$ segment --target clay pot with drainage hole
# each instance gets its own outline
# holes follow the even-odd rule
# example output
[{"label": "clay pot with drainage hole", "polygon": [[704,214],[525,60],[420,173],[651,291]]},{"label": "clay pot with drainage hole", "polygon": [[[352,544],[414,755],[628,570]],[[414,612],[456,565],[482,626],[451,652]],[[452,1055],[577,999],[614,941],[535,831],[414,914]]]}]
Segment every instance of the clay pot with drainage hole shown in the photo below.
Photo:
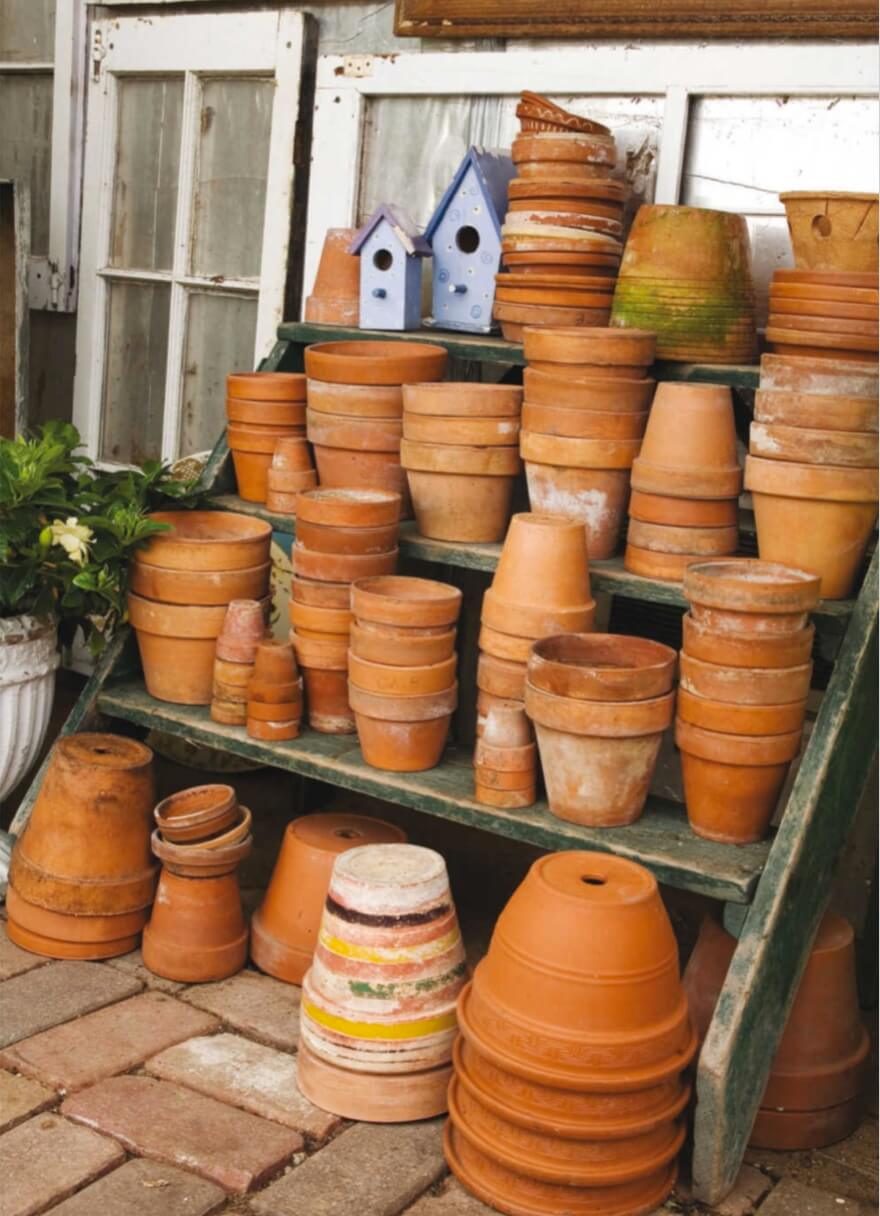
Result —
[{"label": "clay pot with drainage hole", "polygon": [[878,194],[842,192],[814,192],[796,191],[779,194],[784,205],[797,268],[803,270],[865,273],[876,275],[878,268],[877,236],[878,228]]},{"label": "clay pot with drainage hole", "polygon": [[679,719],[676,723],[675,740],[681,754],[686,809],[691,829],[698,835],[720,842],[742,844],[762,840],[766,834],[791,762],[801,749],[802,730],[768,736],[736,735],[711,731]]},{"label": "clay pot with drainage hole", "polygon": [[518,423],[513,445],[481,447],[419,442],[404,438],[399,455],[407,477],[420,534],[434,539],[481,543],[497,542],[503,538],[509,519],[515,479],[522,466],[516,441],[518,437]]},{"label": "clay pot with drainage hole", "polygon": [[433,768],[439,763],[448,735],[452,715],[457,705],[458,683],[435,692],[409,695],[385,694],[368,691],[349,681],[348,697],[355,719],[360,746],[365,762],[372,767],[394,772],[417,772]]},{"label": "clay pot with drainage hole", "polygon": [[405,842],[406,834],[402,829],[380,820],[349,813],[319,813],[298,818],[287,825],[266,895],[251,922],[251,958],[261,970],[289,983],[300,985],[311,962],[317,942],[321,918],[334,862],[340,853],[368,844]]}]

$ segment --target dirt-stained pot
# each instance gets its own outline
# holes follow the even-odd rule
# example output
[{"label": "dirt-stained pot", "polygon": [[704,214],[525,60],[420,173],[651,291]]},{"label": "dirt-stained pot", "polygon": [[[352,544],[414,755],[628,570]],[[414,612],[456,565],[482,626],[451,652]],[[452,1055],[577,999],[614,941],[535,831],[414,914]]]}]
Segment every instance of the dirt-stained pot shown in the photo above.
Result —
[{"label": "dirt-stained pot", "polygon": [[691,830],[704,838],[729,843],[743,844],[761,840],[765,836],[787,775],[789,763],[800,751],[802,730],[768,736],[736,735],[711,731],[688,723],[679,718],[676,722],[675,740],[681,754],[686,809]]},{"label": "dirt-stained pot", "polygon": [[264,638],[266,629],[264,606],[258,599],[233,599],[228,603],[220,632],[216,642],[216,658],[223,662],[246,664],[253,664],[258,644]]},{"label": "dirt-stained pot", "polygon": [[[761,389],[797,394],[854,397],[877,401],[878,394],[878,369],[876,364],[854,366],[851,361],[836,360],[832,357],[820,358],[791,357],[774,354],[764,354],[761,359],[760,370]],[[775,284],[785,272],[777,271],[774,280]],[[804,290],[815,291],[814,285],[806,285]]]},{"label": "dirt-stained pot", "polygon": [[404,439],[401,445],[401,461],[406,474],[420,534],[434,539],[488,543],[502,540],[509,520],[515,479],[522,466],[517,446],[457,446]]},{"label": "dirt-stained pot", "polygon": [[348,688],[349,702],[354,713],[359,741],[364,760],[372,767],[395,772],[415,772],[430,769],[439,763],[446,743],[452,714],[457,706],[458,684],[430,693],[403,695],[388,695],[365,690],[350,681]]},{"label": "dirt-stained pot", "polygon": [[301,984],[311,962],[317,942],[321,918],[334,863],[339,853],[368,844],[404,842],[407,834],[395,825],[361,815],[342,813],[325,813],[304,816],[292,821],[286,828],[271,879],[262,902],[251,921],[251,958],[261,970],[291,984]]},{"label": "dirt-stained pot", "polygon": [[843,467],[876,468],[878,463],[878,437],[876,433],[810,428],[803,424],[794,426],[756,421],[750,427],[750,451],[752,455],[775,460]]},{"label": "dirt-stained pot", "polygon": [[683,590],[692,607],[717,610],[720,618],[712,624],[722,628],[721,614],[742,617],[741,623],[731,621],[731,628],[735,631],[748,628],[748,618],[753,618],[761,628],[771,629],[776,620],[784,632],[803,628],[808,623],[804,615],[815,608],[819,599],[819,576],[791,564],[746,558],[696,563],[687,570]]},{"label": "dirt-stained pot", "polygon": [[876,432],[878,427],[877,410],[877,399],[864,396],[837,396],[759,389],[755,395],[754,419],[758,422],[789,427],[818,428],[838,432]]}]

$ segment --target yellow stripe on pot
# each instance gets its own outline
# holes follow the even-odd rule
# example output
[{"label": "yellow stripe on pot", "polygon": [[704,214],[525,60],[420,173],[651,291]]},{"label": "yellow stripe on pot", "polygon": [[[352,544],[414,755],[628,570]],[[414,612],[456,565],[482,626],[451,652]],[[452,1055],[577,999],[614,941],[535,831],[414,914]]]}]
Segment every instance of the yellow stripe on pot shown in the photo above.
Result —
[{"label": "yellow stripe on pot", "polygon": [[345,941],[324,931],[320,932],[320,944],[332,953],[343,957],[380,965],[390,965],[415,963],[442,955],[455,946],[459,939],[460,935],[457,927],[441,937],[428,942],[415,945],[402,950],[393,950],[366,946]]},{"label": "yellow stripe on pot", "polygon": [[320,1025],[353,1038],[366,1039],[409,1039],[423,1037],[455,1028],[457,1024],[457,1015],[454,1009],[443,1015],[390,1025],[382,1025],[372,1022],[352,1021],[323,1011],[307,1000],[303,1005],[307,1014],[313,1021]]}]

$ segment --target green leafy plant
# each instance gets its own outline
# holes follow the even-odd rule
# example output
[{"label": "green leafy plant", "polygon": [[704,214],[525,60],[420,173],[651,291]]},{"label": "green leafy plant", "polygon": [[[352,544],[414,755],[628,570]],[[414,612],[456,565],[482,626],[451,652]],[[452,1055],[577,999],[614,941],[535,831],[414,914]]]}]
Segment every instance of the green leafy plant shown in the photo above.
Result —
[{"label": "green leafy plant", "polygon": [[126,615],[129,564],[136,549],[165,526],[148,518],[149,513],[172,503],[179,507],[196,506],[195,483],[176,480],[160,462],[149,462],[138,470],[103,471],[78,451],[81,440],[75,426],[51,421],[35,435],[0,441],[0,618],[27,613],[56,618],[62,641],[69,644],[79,626],[96,654]]}]

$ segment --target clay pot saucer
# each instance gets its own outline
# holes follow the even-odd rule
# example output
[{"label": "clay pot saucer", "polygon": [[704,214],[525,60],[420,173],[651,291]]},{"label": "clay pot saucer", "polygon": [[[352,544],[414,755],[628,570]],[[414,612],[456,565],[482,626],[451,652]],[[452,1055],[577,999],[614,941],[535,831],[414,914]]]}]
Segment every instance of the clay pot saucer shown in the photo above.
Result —
[{"label": "clay pot saucer", "polygon": [[298,524],[307,523],[321,526],[363,529],[372,529],[397,524],[400,513],[400,496],[392,492],[366,489],[336,489],[320,488],[305,492],[299,496],[297,507]]},{"label": "clay pot saucer", "polygon": [[550,121],[573,131],[610,136],[610,129],[599,123],[566,110],[545,96],[528,90],[523,90],[516,111],[516,117]]},{"label": "clay pot saucer", "polygon": [[428,380],[439,380],[445,375],[448,358],[445,349],[434,345],[405,341],[373,341],[365,340],[322,343],[307,347],[305,357],[308,378],[346,384],[400,385]]},{"label": "clay pot saucer", "polygon": [[656,341],[655,334],[635,330],[576,329],[555,329],[549,334],[536,331],[524,335],[524,351],[527,362],[540,361],[566,364],[619,365],[648,367],[653,363]]},{"label": "clay pot saucer", "polygon": [[228,785],[213,784],[198,786],[173,794],[159,802],[153,812],[156,824],[164,839],[176,844],[198,841],[224,830],[235,822],[238,812],[237,798],[234,789]]},{"label": "clay pot saucer", "polygon": [[268,561],[272,527],[267,523],[249,516],[219,511],[153,512],[149,517],[151,521],[169,525],[170,531],[154,535],[145,546],[137,551],[137,562],[182,571],[219,571],[251,569]]},{"label": "clay pot saucer", "polygon": [[163,839],[158,830],[153,832],[151,843],[153,852],[168,870],[181,877],[204,878],[217,878],[233,872],[239,863],[251,853],[252,837],[248,835],[232,844],[215,848],[206,847],[204,842],[192,845],[178,845]]},{"label": "clay pot saucer", "polygon": [[306,397],[306,385],[304,373],[268,372],[240,372],[228,374],[226,381],[227,397],[270,402],[289,402],[304,401]]},{"label": "clay pot saucer", "polygon": [[566,634],[539,640],[534,643],[528,669],[528,678],[535,687],[559,696],[605,701],[641,700],[661,696],[670,690],[675,675],[677,656],[673,648],[645,639],[620,635],[587,633],[583,634]]},{"label": "clay pot saucer", "polygon": [[403,386],[404,409],[407,413],[422,415],[458,416],[470,418],[492,417],[518,417],[521,407],[523,390],[517,385],[445,382]]},{"label": "clay pot saucer", "polygon": [[351,598],[352,610],[357,620],[406,627],[437,627],[454,625],[458,618],[462,600],[460,589],[435,580],[393,575],[359,580],[352,585]]}]

